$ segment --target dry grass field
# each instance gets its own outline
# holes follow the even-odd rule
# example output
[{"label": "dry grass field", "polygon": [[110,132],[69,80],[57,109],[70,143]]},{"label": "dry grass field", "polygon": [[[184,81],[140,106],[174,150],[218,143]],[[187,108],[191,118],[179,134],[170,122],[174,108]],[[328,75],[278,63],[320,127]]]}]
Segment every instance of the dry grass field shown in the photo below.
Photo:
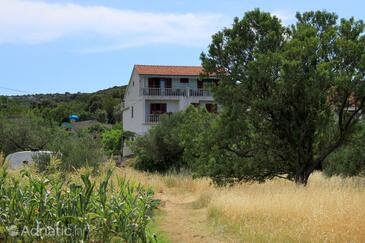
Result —
[{"label": "dry grass field", "polygon": [[191,196],[196,199],[193,204],[194,209],[199,210],[205,207],[205,216],[210,224],[214,226],[215,231],[221,234],[234,235],[226,241],[235,242],[365,242],[365,180],[361,178],[344,179],[339,177],[326,178],[322,174],[318,173],[311,176],[310,181],[307,187],[298,186],[291,182],[279,179],[260,184],[256,183],[249,184],[245,183],[231,187],[223,188],[217,188],[212,186],[209,180],[205,179],[193,180],[189,175],[169,175],[161,176],[156,174],[142,173],[129,168],[118,169],[118,174],[122,174],[147,186],[153,187],[156,191],[161,193],[175,189],[175,195],[179,190],[182,194]]},{"label": "dry grass field", "polygon": [[[112,180],[116,183],[118,177],[126,176],[132,181],[154,189],[156,197],[162,200],[161,206],[162,216],[158,221],[156,228],[167,235],[171,242],[292,242],[365,242],[365,178],[344,179],[339,177],[328,178],[319,173],[312,175],[307,187],[298,186],[291,182],[280,179],[269,181],[265,183],[244,183],[230,187],[217,188],[213,186],[208,179],[193,179],[187,173],[163,175],[139,172],[128,166],[121,168],[115,168]],[[94,177],[97,181],[108,168],[114,168],[113,163],[106,163],[101,175]],[[90,169],[84,168],[70,175],[77,177]],[[0,164],[3,159],[0,153]]]}]

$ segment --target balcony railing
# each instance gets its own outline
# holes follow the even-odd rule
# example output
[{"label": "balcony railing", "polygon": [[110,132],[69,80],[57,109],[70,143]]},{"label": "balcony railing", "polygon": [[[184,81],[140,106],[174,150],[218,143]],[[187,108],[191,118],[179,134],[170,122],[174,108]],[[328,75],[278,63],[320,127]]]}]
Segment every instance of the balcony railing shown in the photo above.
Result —
[{"label": "balcony railing", "polygon": [[209,90],[199,89],[188,89],[190,88],[183,89],[163,88],[143,88],[142,91],[142,95],[147,96],[212,96],[211,92]]},{"label": "balcony railing", "polygon": [[211,92],[210,90],[198,89],[191,89],[189,90],[190,96],[212,96]]},{"label": "balcony railing", "polygon": [[160,122],[160,120],[161,116],[166,115],[164,116],[169,116],[173,114],[172,112],[165,112],[167,113],[157,114],[150,114],[146,115],[146,118],[145,122],[148,123],[156,123]]},{"label": "balcony railing", "polygon": [[146,115],[146,121],[144,122],[149,123],[158,123],[160,120],[160,116],[162,115],[158,114],[148,114],[150,115]]}]

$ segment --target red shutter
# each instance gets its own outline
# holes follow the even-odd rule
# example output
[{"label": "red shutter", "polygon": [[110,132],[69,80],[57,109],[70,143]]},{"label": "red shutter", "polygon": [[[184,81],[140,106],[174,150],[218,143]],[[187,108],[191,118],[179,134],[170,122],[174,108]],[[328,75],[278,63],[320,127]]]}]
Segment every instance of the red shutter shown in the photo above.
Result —
[{"label": "red shutter", "polygon": [[202,80],[198,80],[197,83],[197,88],[199,89],[203,89],[203,81]]},{"label": "red shutter", "polygon": [[160,79],[158,78],[149,78],[148,81],[148,87],[151,88],[160,88]]},{"label": "red shutter", "polygon": [[151,103],[150,106],[150,114],[163,114],[167,112],[167,107],[166,103]]},{"label": "red shutter", "polygon": [[172,81],[169,77],[169,79],[165,79],[165,88],[172,88]]}]

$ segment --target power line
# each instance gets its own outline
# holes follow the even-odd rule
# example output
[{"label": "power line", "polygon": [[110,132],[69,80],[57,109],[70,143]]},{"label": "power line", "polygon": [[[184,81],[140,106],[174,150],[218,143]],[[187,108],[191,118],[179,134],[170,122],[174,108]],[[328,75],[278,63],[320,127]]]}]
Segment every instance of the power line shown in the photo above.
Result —
[{"label": "power line", "polygon": [[15,89],[4,87],[0,86],[0,89],[9,90],[7,91],[12,91],[20,93],[28,93],[30,92]]}]

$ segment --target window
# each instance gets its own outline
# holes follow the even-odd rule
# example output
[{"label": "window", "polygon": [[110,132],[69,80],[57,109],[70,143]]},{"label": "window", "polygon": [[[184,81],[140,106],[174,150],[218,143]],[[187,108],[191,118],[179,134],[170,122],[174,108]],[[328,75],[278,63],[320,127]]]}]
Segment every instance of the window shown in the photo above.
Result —
[{"label": "window", "polygon": [[206,105],[206,110],[211,113],[217,113],[217,105],[215,104],[206,104],[205,107]]},{"label": "window", "polygon": [[151,88],[160,88],[160,79],[158,78],[149,78],[148,81],[148,87]]},{"label": "window", "polygon": [[134,107],[132,105],[131,110],[131,118],[134,118]]},{"label": "window", "polygon": [[167,112],[167,107],[166,103],[151,103],[150,106],[150,114],[163,114]]},{"label": "window", "polygon": [[135,84],[133,80],[133,82],[133,87]]},{"label": "window", "polygon": [[198,80],[197,83],[197,88],[199,89],[203,89],[203,81],[202,80]]},{"label": "window", "polygon": [[189,83],[189,79],[187,78],[180,78],[180,83]]},{"label": "window", "polygon": [[164,84],[164,88],[171,88],[172,84],[172,79],[170,78],[149,78],[148,81],[148,88],[161,88],[162,84],[163,82]]}]

